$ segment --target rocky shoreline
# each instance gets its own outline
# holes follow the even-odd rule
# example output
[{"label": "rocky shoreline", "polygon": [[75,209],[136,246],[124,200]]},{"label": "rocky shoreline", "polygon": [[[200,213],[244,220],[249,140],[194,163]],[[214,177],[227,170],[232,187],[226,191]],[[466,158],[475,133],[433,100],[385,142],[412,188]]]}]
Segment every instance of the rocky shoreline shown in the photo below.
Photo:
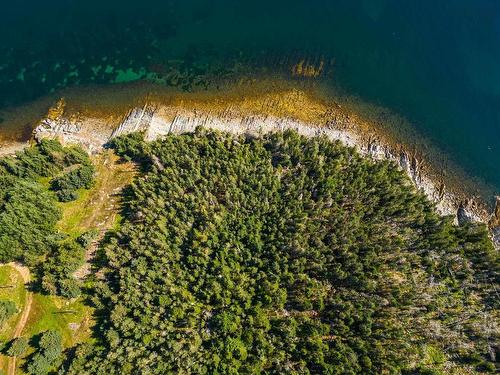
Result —
[{"label": "rocky shoreline", "polygon": [[97,153],[114,137],[138,131],[144,132],[147,140],[155,140],[171,133],[176,134],[191,132],[198,126],[231,133],[257,136],[268,133],[293,129],[302,135],[310,137],[323,135],[332,140],[338,140],[348,146],[355,148],[363,155],[379,160],[392,160],[410,177],[411,181],[433,201],[441,215],[455,215],[457,224],[462,224],[469,221],[489,224],[493,242],[500,249],[500,197],[497,197],[496,208],[491,214],[479,203],[474,198],[470,199],[459,197],[447,190],[443,182],[436,183],[422,171],[422,161],[402,148],[397,149],[385,144],[378,138],[357,133],[354,126],[350,126],[343,121],[334,121],[322,126],[307,123],[291,118],[282,118],[266,115],[243,115],[231,108],[221,115],[216,116],[197,110],[189,110],[179,107],[149,103],[140,108],[133,108],[116,127],[110,127],[106,120],[97,118],[65,117],[61,110],[54,110],[34,129],[34,138],[38,140],[45,137],[55,137],[66,143],[77,143],[92,153]]},{"label": "rocky shoreline", "polygon": [[103,118],[96,118],[80,116],[64,116],[64,102],[60,101],[39,124],[34,131],[34,138],[38,140],[47,137],[59,138],[63,143],[76,143],[81,145],[91,153],[98,153],[108,141],[114,137],[138,131],[144,132],[147,140],[155,140],[171,133],[178,134],[194,131],[197,126],[238,134],[256,136],[272,132],[292,129],[305,136],[325,136],[332,140],[338,140],[348,146],[356,148],[363,155],[379,160],[391,160],[406,172],[416,187],[422,191],[435,203],[439,212],[444,215],[455,215],[457,224],[462,224],[469,221],[482,222],[489,225],[492,239],[496,247],[500,249],[500,197],[493,213],[489,213],[484,207],[474,199],[469,199],[459,196],[448,190],[444,183],[436,182],[425,174],[422,161],[402,148],[398,148],[385,144],[377,136],[362,134],[347,118],[333,119],[321,125],[309,123],[290,117],[280,117],[262,114],[247,114],[240,112],[234,107],[228,107],[225,111],[214,114],[198,109],[189,109],[182,106],[151,103],[147,103],[143,106],[134,108],[116,125]]}]

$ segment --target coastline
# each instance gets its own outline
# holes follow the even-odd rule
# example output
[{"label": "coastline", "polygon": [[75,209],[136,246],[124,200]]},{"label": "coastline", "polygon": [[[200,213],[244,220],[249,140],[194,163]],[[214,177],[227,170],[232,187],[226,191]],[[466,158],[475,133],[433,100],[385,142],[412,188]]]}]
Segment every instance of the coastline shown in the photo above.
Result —
[{"label": "coastline", "polygon": [[[323,101],[309,92],[291,87],[281,87],[266,91],[259,86],[256,90],[243,94],[241,88],[216,93],[196,94],[172,92],[168,94],[145,95],[128,102],[128,112],[124,110],[127,106],[98,111],[91,103],[84,107],[81,103],[67,102],[63,99],[59,100],[33,130],[34,138],[55,137],[66,143],[78,143],[93,154],[99,152],[110,139],[116,136],[136,131],[144,131],[148,140],[158,139],[170,133],[183,133],[193,131],[197,126],[234,133],[255,136],[271,132],[292,129],[303,135],[311,137],[322,135],[354,148],[363,155],[378,160],[390,160],[396,163],[410,178],[414,185],[435,203],[439,214],[455,216],[457,224],[472,221],[489,224],[495,246],[500,247],[500,201],[495,210],[482,199],[472,194],[461,184],[459,178],[451,179],[445,177],[414,148],[406,147],[393,138],[390,133],[374,126],[370,121],[345,108],[339,103]],[[0,148],[0,155],[11,154],[30,143],[12,142],[6,147]]]}]

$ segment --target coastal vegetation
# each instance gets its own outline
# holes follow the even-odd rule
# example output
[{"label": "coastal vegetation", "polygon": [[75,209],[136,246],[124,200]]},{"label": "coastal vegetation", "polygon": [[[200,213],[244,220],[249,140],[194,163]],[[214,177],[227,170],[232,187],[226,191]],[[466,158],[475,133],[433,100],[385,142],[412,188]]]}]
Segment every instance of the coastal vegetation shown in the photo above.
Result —
[{"label": "coastal vegetation", "polygon": [[28,359],[25,368],[26,366],[26,373],[35,375],[48,373],[50,369],[54,367],[56,361],[60,361],[63,348],[62,343],[62,337],[58,331],[47,330],[41,334],[37,341],[36,350]]},{"label": "coastal vegetation", "polygon": [[95,282],[88,298],[96,310],[96,343],[77,345],[60,371],[73,374],[96,373],[271,373],[372,374],[390,373],[427,374],[459,373],[463,371],[494,372],[497,334],[496,274],[498,261],[484,225],[470,224],[455,226],[451,217],[440,217],[426,197],[415,190],[405,175],[389,162],[375,162],[362,158],[354,150],[323,138],[308,139],[289,131],[254,139],[198,130],[193,134],[173,136],[151,143],[144,142],[140,133],[114,139],[112,146],[119,155],[140,165],[142,172],[124,194],[123,221],[117,231],[110,233],[99,255],[101,280]]},{"label": "coastal vegetation", "polygon": [[[253,373],[340,374],[449,374],[495,372],[498,337],[498,300],[496,296],[498,260],[483,224],[453,225],[453,218],[438,215],[432,203],[391,162],[374,162],[325,137],[305,138],[292,131],[253,138],[198,129],[192,134],[172,135],[154,142],[145,142],[140,132],[114,139],[102,155],[91,160],[82,149],[45,140],[12,158],[0,159],[1,202],[0,217],[6,222],[20,212],[19,219],[2,228],[2,260],[27,263],[34,274],[31,310],[21,337],[12,336],[12,322],[25,307],[27,297],[22,279],[0,274],[0,281],[9,289],[0,289],[0,308],[5,304],[6,325],[2,353],[10,358],[21,357],[18,367],[28,374],[180,373],[233,374]],[[83,283],[74,276],[100,241],[99,249]],[[105,201],[121,204],[121,215],[112,214]],[[87,331],[93,325],[93,338]]]},{"label": "coastal vegetation", "polygon": [[[3,341],[11,337],[12,331],[15,324],[15,317],[19,311],[23,310],[26,299],[26,291],[24,287],[24,280],[17,270],[8,265],[0,265],[0,302],[2,305],[2,314],[4,318],[0,324],[0,341]],[[4,305],[11,305],[10,309]]]},{"label": "coastal vegetation", "polygon": [[15,303],[11,300],[0,300],[0,325],[2,325],[11,317],[17,312],[17,308]]},{"label": "coastal vegetation", "polygon": [[[68,338],[69,322],[81,321],[89,312],[79,299],[81,283],[73,277],[73,273],[83,262],[84,245],[57,228],[63,216],[65,201],[79,199],[79,194],[92,186],[94,178],[94,167],[87,153],[80,147],[64,147],[56,140],[44,140],[39,143],[20,152],[14,156],[0,159],[0,247],[1,261],[5,263],[0,269],[0,328],[2,353],[8,357],[2,359],[2,368],[8,363],[10,371],[11,358],[28,356],[22,361],[18,362],[25,371],[39,374],[46,364],[48,370],[57,368],[54,350],[34,352],[39,335],[53,328],[55,335],[65,335],[66,347],[76,343]],[[9,262],[18,262],[28,265],[29,269]],[[57,357],[61,359],[62,348]],[[35,276],[30,283],[30,274]]]},{"label": "coastal vegetation", "polygon": [[[64,147],[58,142],[54,140],[43,140],[38,145],[26,149],[13,157],[7,157],[0,159],[0,260],[4,262],[15,261],[21,261],[31,265],[39,263],[44,256],[57,250],[63,238],[56,228],[56,224],[61,217],[61,211],[56,201],[64,201],[73,200],[79,197],[77,191],[82,188],[88,188],[92,185],[93,168],[88,155],[84,150],[78,147]],[[49,183],[50,189],[46,187],[45,180]]]}]

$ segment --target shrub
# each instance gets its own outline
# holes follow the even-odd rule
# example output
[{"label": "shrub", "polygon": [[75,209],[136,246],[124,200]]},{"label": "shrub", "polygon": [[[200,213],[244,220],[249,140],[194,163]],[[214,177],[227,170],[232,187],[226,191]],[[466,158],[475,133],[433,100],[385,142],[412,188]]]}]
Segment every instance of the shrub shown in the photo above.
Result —
[{"label": "shrub", "polygon": [[78,281],[73,278],[73,273],[83,264],[85,252],[82,246],[75,242],[63,242],[65,243],[53,245],[51,256],[38,267],[38,283],[42,292],[53,295],[60,295],[69,298],[73,298],[80,295],[80,287]]},{"label": "shrub", "polygon": [[12,316],[18,312],[16,305],[13,301],[7,300],[0,300],[0,325],[2,324]]},{"label": "shrub", "polygon": [[51,363],[57,359],[61,355],[63,347],[62,344],[62,338],[61,334],[57,331],[49,330],[42,333],[39,343],[39,350],[47,359]]},{"label": "shrub", "polygon": [[52,180],[51,185],[51,189],[55,191],[57,196],[60,201],[65,202],[77,199],[77,190],[83,188],[87,189],[91,187],[93,183],[94,169],[93,165],[82,165],[77,168],[70,171]]},{"label": "shrub", "polygon": [[20,356],[25,353],[29,346],[28,338],[24,337],[19,337],[12,340],[12,341],[8,350],[7,351],[7,355],[12,356]]},{"label": "shrub", "polygon": [[25,367],[27,372],[34,375],[45,374],[52,368],[61,357],[63,348],[62,343],[62,335],[57,331],[49,330],[42,333],[39,340],[37,350],[28,360]]},{"label": "shrub", "polygon": [[95,228],[91,230],[87,231],[82,234],[78,237],[76,241],[85,249],[87,249],[96,238],[97,238],[98,232]]},{"label": "shrub", "polygon": [[72,278],[67,278],[69,279],[61,280],[59,283],[59,294],[64,297],[69,298],[74,298],[78,297],[81,293],[81,290],[79,282],[76,279]]},{"label": "shrub", "polygon": [[40,353],[35,353],[26,363],[26,370],[28,374],[36,375],[40,375],[48,373],[49,370],[51,365],[47,358],[42,354]]}]

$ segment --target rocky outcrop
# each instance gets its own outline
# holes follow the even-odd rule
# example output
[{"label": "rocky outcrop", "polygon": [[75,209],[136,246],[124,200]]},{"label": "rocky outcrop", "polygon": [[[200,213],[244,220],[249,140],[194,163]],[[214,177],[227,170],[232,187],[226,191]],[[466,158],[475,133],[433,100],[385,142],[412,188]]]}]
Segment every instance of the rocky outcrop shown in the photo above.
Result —
[{"label": "rocky outcrop", "polygon": [[494,244],[497,249],[500,249],[500,196],[496,196],[496,203],[495,208],[490,221],[489,224],[490,229],[492,238]]},{"label": "rocky outcrop", "polygon": [[[428,177],[423,171],[423,161],[401,147],[397,148],[384,144],[378,137],[356,133],[356,124],[350,123],[348,118],[336,119],[321,125],[311,124],[294,119],[260,115],[241,115],[233,108],[228,108],[227,112],[215,115],[204,112],[185,109],[173,106],[147,105],[132,109],[114,129],[101,123],[105,120],[93,119],[68,119],[63,116],[44,119],[34,132],[36,138],[51,137],[61,138],[65,142],[79,143],[91,151],[97,151],[113,137],[138,131],[144,132],[147,140],[158,139],[171,133],[178,134],[194,131],[197,126],[238,134],[257,136],[268,133],[292,129],[305,136],[325,136],[332,140],[338,140],[348,146],[355,147],[360,153],[378,160],[390,160],[396,163],[410,178],[417,188],[424,192],[436,205],[439,212],[445,215],[454,215],[458,224],[463,224],[470,221],[479,221],[488,222],[488,214],[473,199],[465,200],[459,198],[447,190],[443,182],[437,182]],[[495,238],[500,237],[500,233],[496,232]]]},{"label": "rocky outcrop", "polygon": [[[95,153],[99,152],[105,143],[110,139],[112,132],[108,125],[105,124],[103,119],[83,118],[77,116],[65,117],[62,110],[55,111],[51,109],[48,116],[40,121],[39,125],[33,130],[33,138],[38,141],[44,138],[57,138],[63,143],[79,144],[90,152]],[[55,112],[59,115],[54,116]]]},{"label": "rocky outcrop", "polygon": [[152,126],[154,117],[157,107],[145,104],[142,108],[135,108],[130,111],[125,117],[118,127],[112,132],[111,137],[112,138],[125,134],[133,132],[142,131],[146,131]]},{"label": "rocky outcrop", "polygon": [[73,122],[65,118],[61,118],[56,120],[48,119],[48,118],[41,121],[40,125],[36,128],[34,134],[35,138],[38,138],[42,133],[44,137],[45,136],[69,136],[76,133],[76,134],[80,132],[82,126],[81,122]]},{"label": "rocky outcrop", "polygon": [[475,210],[475,201],[472,199],[468,200],[467,200],[460,202],[457,211],[457,220],[459,225],[464,225],[471,222],[478,221],[474,215],[472,214]]}]

